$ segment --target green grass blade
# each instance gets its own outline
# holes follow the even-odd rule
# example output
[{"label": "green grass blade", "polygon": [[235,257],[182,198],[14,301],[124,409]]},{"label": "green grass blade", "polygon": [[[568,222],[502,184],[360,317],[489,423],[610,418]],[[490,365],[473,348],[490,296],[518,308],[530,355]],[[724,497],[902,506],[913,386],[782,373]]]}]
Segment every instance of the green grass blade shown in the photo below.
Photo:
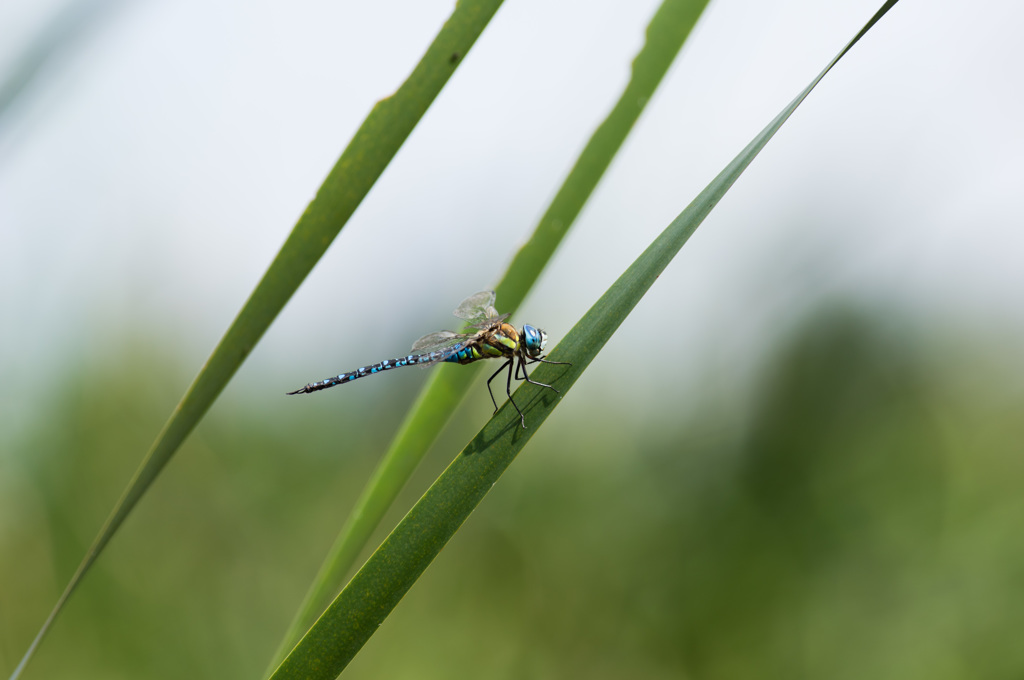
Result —
[{"label": "green grass blade", "polygon": [[502,311],[513,311],[519,306],[549,260],[595,188],[663,78],[707,4],[707,0],[665,0],[652,18],[647,30],[645,43],[632,64],[631,79],[611,112],[597,129],[575,163],[569,176],[560,189],[529,240],[521,247],[496,290]]},{"label": "green grass blade", "polygon": [[17,679],[66,602],[121,524],[190,432],[195,427],[288,300],[343,227],[500,6],[502,0],[462,0],[455,9],[409,77],[392,96],[377,102],[304,212],[264,276],[164,426],[11,677]]},{"label": "green grass blade", "polygon": [[[708,0],[665,0],[648,25],[645,44],[634,60],[631,79],[611,112],[594,133],[530,238],[520,249],[496,288],[501,312],[514,312],[537,279],[593,191],[665,74],[706,5]],[[453,370],[435,369],[348,518],[275,655],[271,670],[277,665],[336,592],[383,516],[476,378],[476,365]]]},{"label": "green grass blade", "polygon": [[[422,497],[364,565],[273,674],[272,680],[334,678],[342,671],[475,508],[562,398],[560,394],[526,383],[514,395],[526,415],[529,430],[520,429],[517,411],[507,401]],[[563,397],[694,231],[770,139],[830,69],[898,0],[890,0],[827,67],[719,174],[618,279],[551,353],[551,361],[573,361],[573,366],[537,365],[533,378],[557,386]]]}]

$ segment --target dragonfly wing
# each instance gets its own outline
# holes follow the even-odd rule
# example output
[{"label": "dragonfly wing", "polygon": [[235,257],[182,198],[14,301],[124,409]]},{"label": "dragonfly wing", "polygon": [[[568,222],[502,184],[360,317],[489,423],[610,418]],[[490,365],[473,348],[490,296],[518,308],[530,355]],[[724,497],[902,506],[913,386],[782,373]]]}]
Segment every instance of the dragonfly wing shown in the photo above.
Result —
[{"label": "dragonfly wing", "polygon": [[474,322],[479,321],[490,316],[492,311],[496,296],[494,291],[481,291],[463,300],[453,313],[457,317],[467,321]]},{"label": "dragonfly wing", "polygon": [[412,351],[416,353],[427,353],[450,347],[458,343],[465,336],[451,331],[439,331],[424,336],[418,339],[412,346]]},{"label": "dragonfly wing", "polygon": [[507,313],[499,316],[492,306],[489,311],[494,313],[493,314],[482,319],[468,323],[469,327],[480,329],[488,329],[501,323],[511,316]]},{"label": "dragonfly wing", "polygon": [[494,291],[482,291],[465,299],[453,313],[459,318],[464,320],[475,331],[468,333],[456,333],[448,330],[431,333],[420,338],[412,345],[412,351],[417,354],[428,354],[434,352],[442,352],[436,360],[424,364],[425,366],[442,361],[463,346],[476,341],[486,332],[506,319],[509,315],[499,315],[494,307],[495,295]]}]

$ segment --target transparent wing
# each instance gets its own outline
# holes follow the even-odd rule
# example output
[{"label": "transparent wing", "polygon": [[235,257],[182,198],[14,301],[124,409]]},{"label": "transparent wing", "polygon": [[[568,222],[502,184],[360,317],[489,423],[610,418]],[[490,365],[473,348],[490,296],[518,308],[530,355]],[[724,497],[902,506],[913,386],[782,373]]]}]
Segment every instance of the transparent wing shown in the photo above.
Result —
[{"label": "transparent wing", "polygon": [[464,347],[478,341],[483,332],[463,334],[455,333],[451,331],[440,331],[424,336],[415,342],[412,349],[414,353],[422,355],[437,352],[438,356],[433,360],[420,365],[425,368],[446,360],[450,356]]},{"label": "transparent wing", "polygon": [[494,291],[481,291],[465,299],[452,314],[465,321],[469,327],[477,330],[469,333],[456,333],[448,330],[431,333],[420,338],[412,345],[412,351],[417,354],[428,354],[432,352],[443,352],[439,358],[423,365],[428,366],[443,360],[453,352],[476,341],[495,325],[507,319],[509,314],[499,315],[494,307],[495,295]]},{"label": "transparent wing", "polygon": [[468,326],[475,329],[486,330],[501,323],[509,318],[510,314],[497,315],[497,311],[492,308],[489,309],[493,314],[477,321],[467,322]]},{"label": "transparent wing", "polygon": [[498,315],[493,306],[496,296],[494,291],[481,291],[467,298],[454,310],[453,314],[457,317],[471,323],[478,323],[487,318]]},{"label": "transparent wing", "polygon": [[442,350],[454,346],[467,336],[449,331],[438,331],[424,336],[415,341],[412,346],[412,352],[419,354],[425,354],[434,351]]},{"label": "transparent wing", "polygon": [[494,291],[481,291],[465,299],[453,313],[457,317],[466,321],[469,327],[482,330],[490,328],[506,320],[511,314],[500,315],[494,306],[496,296]]}]

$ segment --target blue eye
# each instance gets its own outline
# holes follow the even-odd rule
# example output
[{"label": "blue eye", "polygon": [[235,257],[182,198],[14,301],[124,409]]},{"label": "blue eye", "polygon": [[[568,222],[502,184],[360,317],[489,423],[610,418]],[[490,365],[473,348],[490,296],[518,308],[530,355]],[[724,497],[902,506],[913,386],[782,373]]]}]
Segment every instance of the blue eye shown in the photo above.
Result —
[{"label": "blue eye", "polygon": [[523,342],[528,354],[535,356],[539,355],[543,350],[546,340],[546,334],[541,330],[529,325],[524,325],[523,330]]}]

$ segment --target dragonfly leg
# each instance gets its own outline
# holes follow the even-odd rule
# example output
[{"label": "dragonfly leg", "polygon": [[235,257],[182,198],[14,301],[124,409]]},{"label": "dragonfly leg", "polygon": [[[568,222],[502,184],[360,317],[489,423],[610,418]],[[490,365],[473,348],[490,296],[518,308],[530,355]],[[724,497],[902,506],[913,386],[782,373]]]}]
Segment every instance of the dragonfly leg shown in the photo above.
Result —
[{"label": "dragonfly leg", "polygon": [[543,356],[538,358],[534,358],[526,362],[530,364],[537,363],[543,363],[557,365],[572,365],[571,362],[558,362],[546,360]]},{"label": "dragonfly leg", "polygon": [[502,366],[498,368],[495,372],[487,381],[488,390],[495,408],[495,412],[497,412],[498,406],[492,392],[491,387],[491,381],[502,371],[506,368],[510,366],[512,359],[508,359]]},{"label": "dragonfly leg", "polygon": [[[561,362],[548,362],[538,359],[533,361],[527,362],[520,358],[516,367],[516,379],[525,381],[532,384],[548,388],[554,390],[557,394],[560,391],[548,384],[540,383],[531,379],[528,374],[526,368],[526,363],[535,363],[540,360],[543,363],[563,363]],[[518,376],[520,371],[522,372],[522,377]]]},{"label": "dragonfly leg", "polygon": [[509,401],[513,404],[520,416],[523,429],[526,429],[525,420],[525,416],[512,397],[511,388],[511,384],[513,373],[511,364],[514,362],[514,358],[510,358],[507,363],[508,369],[508,376],[506,389]]}]

